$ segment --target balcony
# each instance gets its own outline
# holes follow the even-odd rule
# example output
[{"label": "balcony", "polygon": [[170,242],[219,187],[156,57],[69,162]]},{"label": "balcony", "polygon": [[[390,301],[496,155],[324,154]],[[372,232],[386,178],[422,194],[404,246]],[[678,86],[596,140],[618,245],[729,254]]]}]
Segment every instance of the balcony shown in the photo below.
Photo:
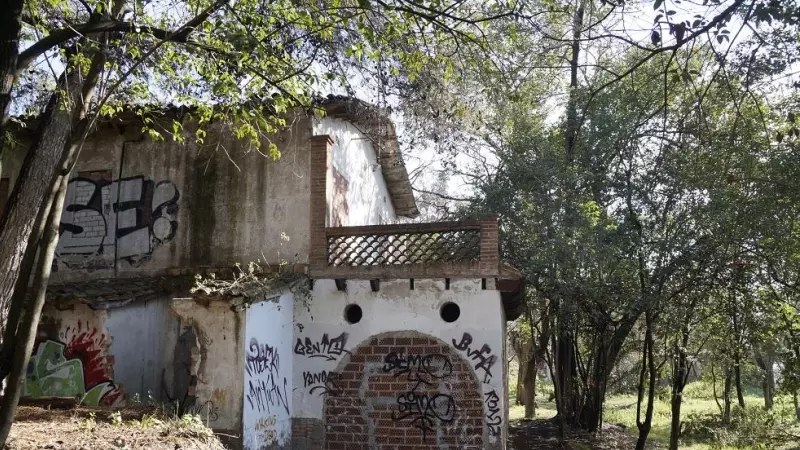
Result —
[{"label": "balcony", "polygon": [[374,279],[381,278],[492,278],[500,275],[497,219],[482,220],[348,227],[335,227],[312,231],[312,240],[317,245],[312,245],[310,259],[310,275],[316,278]]}]

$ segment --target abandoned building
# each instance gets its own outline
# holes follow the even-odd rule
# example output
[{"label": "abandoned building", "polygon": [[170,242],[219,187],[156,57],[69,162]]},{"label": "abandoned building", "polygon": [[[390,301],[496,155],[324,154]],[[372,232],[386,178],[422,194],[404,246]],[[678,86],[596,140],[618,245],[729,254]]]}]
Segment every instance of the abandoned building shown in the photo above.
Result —
[{"label": "abandoned building", "polygon": [[[239,438],[235,444],[245,449],[504,449],[506,440],[507,402],[505,324],[519,315],[525,285],[520,273],[501,263],[496,219],[439,223],[398,223],[419,214],[392,123],[375,107],[351,98],[330,98],[323,104],[328,114],[297,113],[286,130],[269,138],[279,146],[282,158],[273,160],[237,142],[221,125],[210,130],[204,142],[153,142],[142,135],[140,122],[121,119],[102,125],[85,145],[69,185],[47,301],[25,387],[25,396],[78,397],[86,404],[113,405],[135,402],[173,402],[183,412],[197,413],[214,429]],[[19,148],[3,165],[0,209],[22,161]],[[263,273],[276,273],[257,289],[240,275],[256,260]],[[196,273],[211,285],[226,284],[225,292],[197,287]]]}]

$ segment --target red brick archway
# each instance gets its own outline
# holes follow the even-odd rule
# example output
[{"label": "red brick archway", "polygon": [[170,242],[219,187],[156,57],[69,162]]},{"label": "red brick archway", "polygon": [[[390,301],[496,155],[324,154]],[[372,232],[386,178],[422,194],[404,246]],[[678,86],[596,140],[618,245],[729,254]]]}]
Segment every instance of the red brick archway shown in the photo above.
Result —
[{"label": "red brick archway", "polygon": [[329,390],[324,402],[325,448],[332,450],[386,450],[400,448],[411,450],[435,449],[483,449],[483,408],[481,387],[469,364],[446,343],[430,336],[412,331],[382,333],[372,337],[353,350],[348,360],[343,361],[336,379],[336,387]]}]

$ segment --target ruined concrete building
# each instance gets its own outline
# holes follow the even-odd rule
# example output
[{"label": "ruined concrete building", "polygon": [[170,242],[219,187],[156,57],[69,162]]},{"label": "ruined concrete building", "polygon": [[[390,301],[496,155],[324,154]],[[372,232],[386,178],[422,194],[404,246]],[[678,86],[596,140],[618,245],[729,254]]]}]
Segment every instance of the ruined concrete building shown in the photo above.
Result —
[{"label": "ruined concrete building", "polygon": [[[337,98],[326,101],[327,115],[297,114],[284,132],[272,137],[283,157],[274,161],[236,141],[223,125],[214,125],[201,145],[194,141],[191,123],[186,123],[187,142],[153,142],[142,136],[140,122],[120,120],[102,126],[86,144],[69,185],[54,270],[25,389],[25,396],[80,397],[87,404],[115,405],[127,402],[173,402],[181,412],[197,413],[214,429],[237,438],[234,445],[249,449],[505,449],[507,409],[505,323],[518,315],[524,286],[521,274],[500,262],[497,220],[399,224],[397,219],[419,215],[392,124],[373,107],[354,99]],[[233,264],[260,261],[261,269],[295,273],[258,290],[236,285],[224,293],[192,289],[195,274],[231,277]],[[4,202],[23,157],[21,150],[4,161],[0,198]]]}]

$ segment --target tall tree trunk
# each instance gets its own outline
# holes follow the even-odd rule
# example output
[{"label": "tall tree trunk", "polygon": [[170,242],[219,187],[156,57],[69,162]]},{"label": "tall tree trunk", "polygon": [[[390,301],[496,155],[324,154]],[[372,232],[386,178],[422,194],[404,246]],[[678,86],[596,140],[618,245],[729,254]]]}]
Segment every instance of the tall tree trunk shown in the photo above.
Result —
[{"label": "tall tree trunk", "polygon": [[687,382],[689,374],[689,369],[687,349],[689,342],[690,333],[687,322],[682,329],[682,337],[680,341],[676,338],[675,345],[675,355],[676,362],[673,369],[673,380],[671,404],[671,415],[670,450],[677,450],[679,440],[681,436],[681,411],[683,390]]},{"label": "tall tree trunk", "polygon": [[796,391],[794,392],[793,393],[793,404],[795,411],[795,416],[798,421],[800,421],[800,403],[798,400],[798,392]]},{"label": "tall tree trunk", "polygon": [[51,271],[51,266],[58,238],[58,230],[68,182],[68,173],[58,177],[58,188],[55,200],[50,210],[46,227],[39,245],[39,257],[35,269],[31,301],[27,303],[22,321],[19,327],[17,338],[18,347],[15,351],[10,380],[0,407],[0,448],[4,448],[13,422],[14,416],[26,378],[26,373],[35,340],[39,319],[46,297],[46,291]]},{"label": "tall tree trunk", "polygon": [[16,341],[17,328],[23,312],[34,263],[39,248],[38,244],[46,226],[53,199],[55,193],[51,192],[40,211],[36,220],[36,225],[28,241],[19,276],[12,297],[5,329],[3,334],[2,347],[0,347],[0,380],[5,379],[10,373]]},{"label": "tall tree trunk", "polygon": [[532,351],[525,365],[526,365],[525,377],[523,381],[524,385],[524,396],[523,400],[525,409],[525,413],[524,417],[527,419],[531,419],[535,417],[536,387],[538,368],[536,357],[535,357]]},{"label": "tall tree trunk", "polygon": [[726,425],[730,423],[731,409],[731,398],[732,384],[733,374],[729,367],[725,371],[725,379],[723,393],[723,405],[722,422]]},{"label": "tall tree trunk", "polygon": [[[557,320],[557,342],[553,349],[556,369],[556,377],[553,383],[557,385],[556,394],[558,414],[562,439],[565,434],[564,425],[576,425],[577,413],[576,409],[578,397],[576,380],[577,372],[575,354],[574,313],[571,299],[560,299],[555,308]],[[585,9],[585,0],[579,0],[573,15],[573,22],[572,26],[573,36],[570,65],[570,90],[566,114],[565,135],[565,152],[569,173],[574,160],[575,142],[578,128],[577,107],[577,96],[580,48],[580,41],[582,34]],[[568,228],[573,221],[575,213],[571,199],[573,187],[569,183],[563,187],[565,194],[565,221]]]},{"label": "tall tree trunk", "polygon": [[740,352],[737,348],[734,353],[734,366],[735,382],[738,404],[741,409],[745,409],[745,403],[742,383],[741,374],[741,361]]},{"label": "tall tree trunk", "polygon": [[[636,446],[636,450],[644,450],[647,439],[652,426],[652,421],[654,406],[655,388],[657,381],[657,374],[653,352],[653,342],[652,321],[650,313],[646,314],[646,324],[645,337],[642,354],[642,367],[639,380],[637,403],[637,426],[639,433]],[[641,406],[644,395],[645,373],[648,373],[647,381],[648,385],[647,404],[644,421],[640,421]]]},{"label": "tall tree trunk", "polygon": [[770,351],[763,353],[756,351],[755,360],[762,372],[762,385],[765,407],[766,410],[772,410],[774,403],[775,379],[774,373],[773,359]]}]

